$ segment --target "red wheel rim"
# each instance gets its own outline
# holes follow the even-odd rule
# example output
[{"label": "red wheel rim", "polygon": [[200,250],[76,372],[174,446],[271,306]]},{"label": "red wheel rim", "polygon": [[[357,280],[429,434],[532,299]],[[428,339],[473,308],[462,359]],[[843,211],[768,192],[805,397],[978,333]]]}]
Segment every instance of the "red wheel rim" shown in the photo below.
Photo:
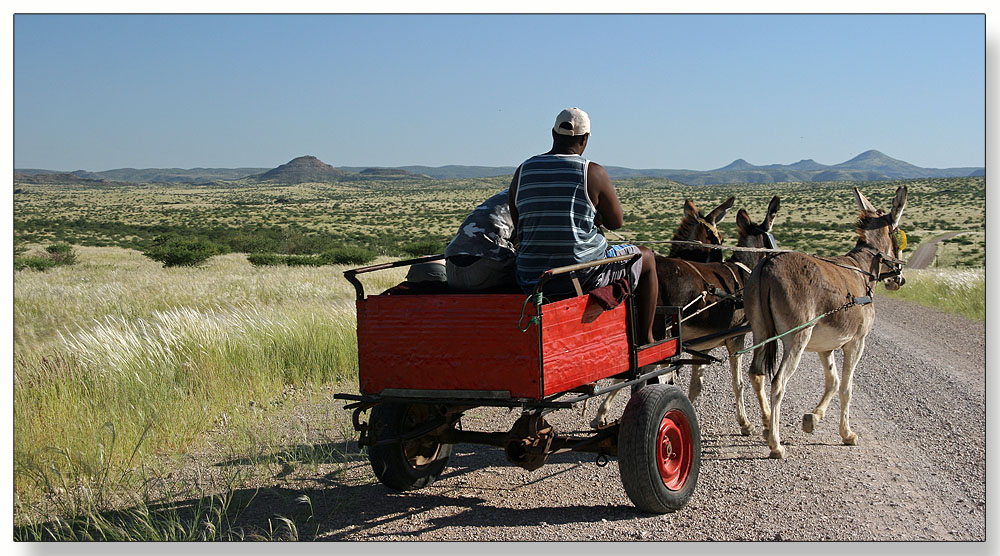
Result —
[{"label": "red wheel rim", "polygon": [[665,414],[659,428],[657,439],[657,463],[661,478],[665,486],[671,490],[680,490],[686,482],[690,471],[693,459],[692,439],[691,428],[685,415],[680,410],[672,409]]}]

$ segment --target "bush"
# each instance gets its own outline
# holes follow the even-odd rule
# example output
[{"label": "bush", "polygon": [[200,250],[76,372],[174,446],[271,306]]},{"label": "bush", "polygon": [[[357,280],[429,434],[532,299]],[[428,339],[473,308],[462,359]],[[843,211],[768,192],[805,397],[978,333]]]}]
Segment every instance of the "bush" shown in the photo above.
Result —
[{"label": "bush", "polygon": [[282,263],[281,257],[272,253],[252,253],[247,255],[247,259],[252,265],[257,266],[277,265]]},{"label": "bush", "polygon": [[444,252],[446,244],[443,240],[430,238],[414,241],[402,247],[404,253],[417,257],[427,255],[440,254]]},{"label": "bush", "polygon": [[218,245],[202,238],[185,238],[170,235],[157,237],[153,242],[153,246],[142,254],[150,258],[163,263],[164,267],[185,266],[195,266],[205,261],[212,256],[219,254],[225,251]]},{"label": "bush", "polygon": [[70,265],[75,264],[76,260],[76,255],[71,245],[64,243],[54,243],[45,248],[45,255],[27,255],[27,248],[23,246],[15,246],[14,251],[14,270],[21,270],[28,268],[38,271],[43,271],[57,266]]},{"label": "bush", "polygon": [[76,263],[76,255],[71,245],[67,243],[55,243],[46,247],[46,251],[51,259],[58,264],[65,265],[71,265]]},{"label": "bush", "polygon": [[59,265],[60,264],[48,257],[30,256],[22,256],[14,256],[14,270],[22,270],[26,268],[30,268],[37,271],[42,271]]},{"label": "bush", "polygon": [[320,257],[324,264],[367,264],[375,259],[375,254],[371,251],[367,249],[359,247],[341,247],[325,251]]},{"label": "bush", "polygon": [[365,248],[348,247],[350,248],[337,248],[329,250],[318,256],[304,255],[285,255],[273,253],[254,253],[247,255],[247,260],[255,266],[276,265],[299,266],[318,266],[336,264],[364,264],[374,260],[375,254]]}]

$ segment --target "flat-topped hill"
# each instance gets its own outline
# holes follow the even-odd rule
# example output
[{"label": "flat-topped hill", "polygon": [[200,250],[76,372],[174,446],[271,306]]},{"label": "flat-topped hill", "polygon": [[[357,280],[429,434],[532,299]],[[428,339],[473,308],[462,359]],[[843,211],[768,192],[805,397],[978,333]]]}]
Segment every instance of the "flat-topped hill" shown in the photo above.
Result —
[{"label": "flat-topped hill", "polygon": [[350,174],[323,162],[314,156],[307,155],[296,158],[269,171],[248,178],[257,182],[290,184],[301,183],[325,183],[341,181]]}]

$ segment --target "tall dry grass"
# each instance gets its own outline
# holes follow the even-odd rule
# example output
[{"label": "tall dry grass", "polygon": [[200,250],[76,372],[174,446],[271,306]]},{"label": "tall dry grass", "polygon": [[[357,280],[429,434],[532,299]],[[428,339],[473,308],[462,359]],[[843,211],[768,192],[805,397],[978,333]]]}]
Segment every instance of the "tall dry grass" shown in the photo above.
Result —
[{"label": "tall dry grass", "polygon": [[[342,276],[343,267],[253,267],[239,254],[216,257],[202,267],[166,269],[131,250],[79,247],[79,264],[42,272],[18,271],[14,279],[14,432],[15,494],[22,505],[57,490],[128,476],[130,470],[157,455],[183,453],[197,436],[221,419],[238,422],[253,406],[275,398],[286,385],[334,384],[357,376],[354,291]],[[401,281],[403,271],[385,271],[368,278],[369,291],[379,291]]]},{"label": "tall dry grass", "polygon": [[984,268],[965,269],[949,268],[934,268],[930,269],[905,270],[906,284],[897,291],[889,291],[880,285],[878,293],[963,316],[970,319],[985,321],[986,307],[986,280]]}]

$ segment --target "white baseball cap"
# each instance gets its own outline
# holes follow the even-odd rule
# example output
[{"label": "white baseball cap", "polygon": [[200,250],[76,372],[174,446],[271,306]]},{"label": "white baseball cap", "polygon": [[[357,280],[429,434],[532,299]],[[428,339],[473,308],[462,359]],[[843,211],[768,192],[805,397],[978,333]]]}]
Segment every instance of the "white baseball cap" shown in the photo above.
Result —
[{"label": "white baseball cap", "polygon": [[577,107],[573,107],[562,110],[556,118],[553,130],[557,134],[573,136],[578,136],[586,134],[590,132],[590,119],[587,113]]}]

